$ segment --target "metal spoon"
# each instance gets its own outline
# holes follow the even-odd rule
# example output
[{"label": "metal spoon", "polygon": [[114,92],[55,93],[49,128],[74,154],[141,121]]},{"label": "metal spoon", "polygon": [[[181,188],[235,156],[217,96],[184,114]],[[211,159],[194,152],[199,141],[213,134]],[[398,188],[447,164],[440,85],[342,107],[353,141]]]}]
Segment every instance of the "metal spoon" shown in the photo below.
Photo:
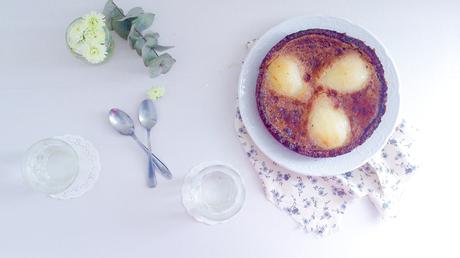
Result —
[{"label": "metal spoon", "polygon": [[[120,134],[130,136],[140,145],[144,146],[139,140],[135,134],[134,124],[131,118],[124,112],[120,110],[116,109],[111,109],[109,115],[109,120],[112,125]],[[155,187],[157,184],[156,178],[154,172],[154,168],[151,162],[151,155],[147,155],[149,156],[149,162],[148,185],[150,187]]]},{"label": "metal spoon", "polygon": [[134,129],[134,124],[132,119],[126,113],[118,109],[114,108],[109,111],[109,120],[113,128],[117,130],[121,135],[131,136],[146,153],[152,156],[154,164],[160,171],[162,175],[169,179],[172,179],[172,174],[163,162],[156,157],[152,152],[149,152],[148,148],[143,144],[139,140],[135,134]]},{"label": "metal spoon", "polygon": [[[150,99],[145,99],[141,104],[139,108],[139,121],[142,126],[147,130],[147,139],[148,143],[147,144],[149,152],[150,153],[152,153],[151,149],[150,130],[156,125],[157,121],[157,116],[156,109],[154,105],[153,101],[149,100]],[[163,163],[161,164],[167,169],[162,169],[158,166],[161,175],[168,179],[172,179],[172,175],[170,171],[166,167]],[[150,158],[151,159],[154,164],[155,160],[151,155]]]},{"label": "metal spoon", "polygon": [[[149,152],[151,152],[151,148],[150,131],[155,125],[157,121],[157,115],[155,107],[152,101],[148,99],[146,99],[140,104],[139,109],[138,116],[140,124],[146,129],[147,133],[147,145]],[[148,177],[149,179],[149,186],[154,187],[150,184],[156,183],[155,170],[153,163],[153,158],[149,155]]]}]

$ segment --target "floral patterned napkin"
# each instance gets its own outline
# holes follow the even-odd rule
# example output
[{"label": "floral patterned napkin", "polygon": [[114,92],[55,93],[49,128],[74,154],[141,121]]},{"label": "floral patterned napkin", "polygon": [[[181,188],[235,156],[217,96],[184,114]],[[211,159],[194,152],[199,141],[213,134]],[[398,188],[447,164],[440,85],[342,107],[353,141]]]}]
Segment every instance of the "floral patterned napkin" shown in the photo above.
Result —
[{"label": "floral patterned napkin", "polygon": [[353,199],[368,196],[377,209],[384,218],[395,216],[398,201],[406,183],[416,169],[415,160],[412,151],[413,136],[416,132],[415,128],[408,126],[403,120],[397,127],[385,147],[368,162],[359,168],[337,176],[325,177],[306,176],[284,169],[266,157],[254,144],[242,122],[239,110],[237,110],[235,125],[238,137],[252,164],[262,182],[266,197],[280,209],[284,211],[296,221],[305,231],[325,235],[338,228],[339,223],[348,205]]}]

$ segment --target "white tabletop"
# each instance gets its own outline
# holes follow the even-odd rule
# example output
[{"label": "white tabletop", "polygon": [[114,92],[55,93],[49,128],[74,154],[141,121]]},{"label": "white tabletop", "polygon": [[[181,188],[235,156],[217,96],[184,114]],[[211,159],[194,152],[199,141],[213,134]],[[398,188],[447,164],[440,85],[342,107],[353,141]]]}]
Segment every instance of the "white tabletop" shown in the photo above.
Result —
[{"label": "white tabletop", "polygon": [[[10,258],[145,257],[198,257],[202,258],[233,257],[411,257],[429,256],[444,257],[458,255],[457,232],[460,228],[457,193],[460,172],[454,161],[459,157],[454,153],[459,127],[451,118],[457,118],[460,75],[460,2],[456,1],[335,1],[213,1],[123,0],[116,1],[125,10],[138,5],[157,14],[153,28],[161,34],[160,43],[177,46],[169,51],[178,61],[169,74],[150,80],[140,58],[128,47],[127,42],[115,36],[115,50],[111,60],[102,66],[90,66],[72,57],[65,45],[63,32],[72,19],[93,10],[102,10],[105,1],[3,1],[0,28],[0,107],[2,118],[0,137],[0,257]],[[272,26],[288,18],[306,14],[320,14],[344,17],[368,29],[382,41],[395,61],[401,79],[402,115],[422,129],[421,152],[428,154],[402,199],[400,217],[394,220],[383,221],[367,199],[357,200],[349,206],[339,232],[322,239],[301,231],[289,217],[266,200],[261,186],[234,133],[233,122],[239,70],[247,51],[246,42],[259,36]],[[68,133],[81,135],[93,142],[100,152],[103,171],[95,187],[81,198],[63,201],[52,199],[35,192],[25,186],[20,175],[21,158],[28,146],[39,139]],[[237,216],[227,223],[215,226],[206,226],[189,218],[181,205],[180,190],[183,178],[192,166],[206,160],[221,160],[231,164],[240,171],[246,183],[247,195],[245,206]],[[134,114],[147,88],[159,85],[167,87],[167,95],[157,103],[160,118],[153,134],[154,150],[168,165],[176,177],[172,182],[159,179],[158,189],[145,188],[146,157],[130,139],[119,136],[109,127],[106,116],[109,109],[116,106]]]}]

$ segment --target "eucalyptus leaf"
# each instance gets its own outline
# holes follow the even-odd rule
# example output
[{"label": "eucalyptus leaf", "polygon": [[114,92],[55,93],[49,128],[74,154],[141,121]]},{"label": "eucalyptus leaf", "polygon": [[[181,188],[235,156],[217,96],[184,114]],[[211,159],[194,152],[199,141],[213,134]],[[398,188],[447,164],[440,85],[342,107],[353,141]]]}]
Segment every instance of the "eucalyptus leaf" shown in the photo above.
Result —
[{"label": "eucalyptus leaf", "polygon": [[131,49],[134,49],[134,45],[136,41],[137,40],[133,38],[128,35],[128,39],[127,37],[128,43]]},{"label": "eucalyptus leaf", "polygon": [[101,12],[107,17],[111,17],[120,16],[120,15],[124,16],[123,10],[116,5],[112,0],[108,0],[104,7],[103,11]]},{"label": "eucalyptus leaf", "polygon": [[143,8],[139,7],[135,7],[131,9],[130,9],[126,15],[128,17],[134,17],[139,15],[143,13],[144,13],[144,12]]},{"label": "eucalyptus leaf", "polygon": [[113,20],[117,20],[123,18],[124,16],[123,10],[116,5],[114,3],[112,0],[108,0],[104,7],[103,12],[102,12],[106,18],[106,24],[109,30],[113,30],[113,25],[112,27]]},{"label": "eucalyptus leaf", "polygon": [[128,40],[129,46],[133,49],[134,49],[134,45],[137,40],[141,38],[143,38],[142,34],[141,34],[136,30],[134,26],[132,26],[128,35]]},{"label": "eucalyptus leaf", "polygon": [[134,44],[134,48],[139,56],[142,56],[142,49],[145,43],[145,40],[143,38],[139,38]]},{"label": "eucalyptus leaf", "polygon": [[152,31],[145,33],[144,35],[144,39],[145,39],[150,42],[151,46],[153,46],[157,44],[158,44],[159,33],[158,35],[158,33],[150,32]]},{"label": "eucalyptus leaf", "polygon": [[153,78],[157,77],[162,74],[162,70],[161,66],[160,66],[157,64],[153,62],[151,62],[153,63],[148,66],[150,77]]},{"label": "eucalyptus leaf", "polygon": [[136,17],[132,17],[124,20],[116,20],[112,21],[113,30],[121,37],[125,39],[127,39],[128,35],[130,32],[132,25],[133,21],[137,18]]},{"label": "eucalyptus leaf", "polygon": [[102,13],[106,16],[110,16],[109,15],[113,10],[114,8],[115,10],[116,6],[112,0],[108,0],[104,6]]},{"label": "eucalyptus leaf", "polygon": [[157,39],[158,39],[160,35],[158,35],[160,34],[149,30],[145,32],[144,35],[145,38],[151,37]]},{"label": "eucalyptus leaf", "polygon": [[140,7],[136,7],[134,8],[129,11],[128,12],[124,18],[120,19],[120,21],[122,21],[133,18],[137,18],[140,15],[144,13],[143,9]]},{"label": "eucalyptus leaf", "polygon": [[114,30],[113,25],[114,21],[116,21],[124,17],[124,16],[119,14],[116,16],[114,16],[106,19],[105,21],[107,26],[109,30]]},{"label": "eucalyptus leaf", "polygon": [[164,53],[151,61],[148,66],[150,75],[153,78],[159,76],[160,74],[164,74],[168,72],[176,61],[173,57],[166,53]]},{"label": "eucalyptus leaf", "polygon": [[142,48],[146,42],[145,38],[142,35],[134,26],[132,26],[129,33],[128,38],[129,44],[131,48],[136,50],[137,54],[140,56],[142,56]]},{"label": "eucalyptus leaf", "polygon": [[147,41],[142,48],[142,55],[143,61],[145,66],[148,66],[152,60],[158,57],[158,55],[153,48],[153,47],[148,44],[148,41]]},{"label": "eucalyptus leaf", "polygon": [[153,37],[147,37],[147,39],[144,35],[144,39],[146,40],[141,52],[142,52],[142,55],[144,63],[145,66],[149,66],[148,65],[154,58],[158,57],[158,55],[155,50],[154,47],[157,43],[157,39]]},{"label": "eucalyptus leaf", "polygon": [[161,52],[166,50],[172,48],[172,46],[166,46],[158,45],[158,41],[159,35],[158,33],[147,33],[144,35],[144,39],[146,39],[146,45],[147,45],[153,49],[155,51],[159,51]]},{"label": "eucalyptus leaf", "polygon": [[160,39],[160,34],[157,33],[149,30],[150,31],[145,32],[144,34],[144,38],[147,39],[151,38],[152,39],[156,40],[158,42],[159,37]]},{"label": "eucalyptus leaf", "polygon": [[157,39],[152,37],[145,37],[144,35],[144,39],[146,40],[146,45],[151,48],[153,49],[153,48],[157,43]]},{"label": "eucalyptus leaf", "polygon": [[156,45],[153,46],[154,50],[160,52],[166,51],[167,50],[173,48],[173,46],[164,46],[156,44]]},{"label": "eucalyptus leaf", "polygon": [[145,13],[138,15],[133,24],[136,29],[141,32],[143,31],[152,25],[154,18],[154,14],[150,13]]}]

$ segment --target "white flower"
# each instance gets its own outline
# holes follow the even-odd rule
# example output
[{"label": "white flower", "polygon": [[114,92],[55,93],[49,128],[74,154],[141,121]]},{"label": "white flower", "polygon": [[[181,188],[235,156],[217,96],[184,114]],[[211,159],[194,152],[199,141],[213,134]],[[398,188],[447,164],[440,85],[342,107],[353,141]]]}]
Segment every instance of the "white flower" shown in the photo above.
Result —
[{"label": "white flower", "polygon": [[91,43],[94,44],[103,44],[105,43],[106,35],[104,30],[100,28],[101,29],[93,30],[86,30],[83,35],[84,35],[84,38],[85,42]]},{"label": "white flower", "polygon": [[105,21],[104,23],[105,17],[103,14],[92,11],[93,12],[91,12],[83,17],[84,22],[89,30],[96,30],[100,29],[105,26]]},{"label": "white flower", "polygon": [[71,39],[68,39],[68,44],[72,51],[74,51],[76,53],[81,55],[81,54],[84,44],[85,46],[84,41],[80,40],[76,41]]},{"label": "white flower", "polygon": [[95,44],[88,42],[86,42],[83,47],[81,53],[84,58],[89,62],[95,64],[99,63],[105,60],[105,59],[107,55],[107,49],[105,45],[101,44]]},{"label": "white flower", "polygon": [[68,32],[68,41],[71,41],[76,42],[82,40],[83,36],[83,34],[87,28],[86,24],[85,23],[82,19],[78,19],[71,24],[69,29]]},{"label": "white flower", "polygon": [[147,96],[151,99],[153,100],[157,100],[164,96],[165,94],[165,88],[160,86],[158,87],[154,87],[150,88],[147,92]]}]

